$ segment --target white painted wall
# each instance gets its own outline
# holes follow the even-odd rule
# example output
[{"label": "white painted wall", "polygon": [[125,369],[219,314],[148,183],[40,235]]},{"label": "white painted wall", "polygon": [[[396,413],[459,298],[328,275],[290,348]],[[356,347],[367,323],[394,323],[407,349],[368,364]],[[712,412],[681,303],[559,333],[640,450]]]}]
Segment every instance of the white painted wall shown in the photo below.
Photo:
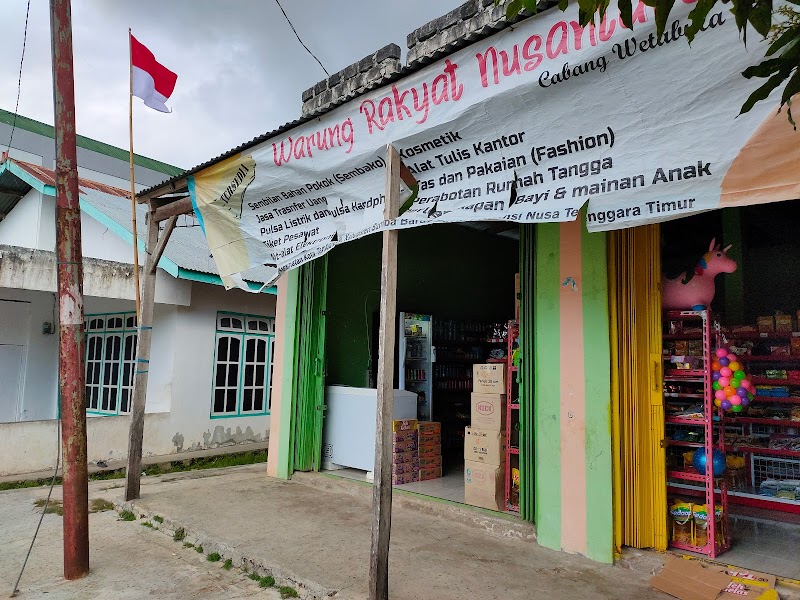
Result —
[{"label": "white painted wall", "polygon": [[32,189],[23,197],[4,219],[0,220],[0,244],[32,248],[53,250],[53,248],[40,248],[39,243],[40,219],[42,214],[41,205],[41,194],[37,191]]}]

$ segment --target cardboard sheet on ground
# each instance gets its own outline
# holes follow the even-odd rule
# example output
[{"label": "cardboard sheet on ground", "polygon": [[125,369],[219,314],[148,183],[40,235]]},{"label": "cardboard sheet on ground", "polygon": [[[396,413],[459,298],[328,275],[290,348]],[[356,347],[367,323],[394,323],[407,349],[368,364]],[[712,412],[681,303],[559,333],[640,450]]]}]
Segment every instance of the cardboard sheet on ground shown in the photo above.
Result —
[{"label": "cardboard sheet on ground", "polygon": [[776,582],[775,576],[737,568],[726,569],[722,567],[676,557],[670,557],[661,572],[651,579],[651,585],[655,588],[682,600],[731,600],[736,599],[757,600],[770,590],[774,590]]}]

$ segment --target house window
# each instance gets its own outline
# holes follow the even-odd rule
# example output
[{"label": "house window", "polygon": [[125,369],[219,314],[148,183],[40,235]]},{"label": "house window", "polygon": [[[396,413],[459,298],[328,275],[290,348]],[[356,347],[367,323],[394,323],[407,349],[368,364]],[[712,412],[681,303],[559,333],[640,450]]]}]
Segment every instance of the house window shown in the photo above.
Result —
[{"label": "house window", "polygon": [[230,313],[218,313],[217,317],[215,343],[215,354],[211,411],[211,417],[221,417],[268,414],[271,403],[272,379],[272,360],[274,348],[275,325],[274,318]]},{"label": "house window", "polygon": [[86,315],[86,411],[92,414],[111,415],[126,414],[130,412],[132,398],[137,339],[137,325],[135,313],[113,313],[98,315]]}]

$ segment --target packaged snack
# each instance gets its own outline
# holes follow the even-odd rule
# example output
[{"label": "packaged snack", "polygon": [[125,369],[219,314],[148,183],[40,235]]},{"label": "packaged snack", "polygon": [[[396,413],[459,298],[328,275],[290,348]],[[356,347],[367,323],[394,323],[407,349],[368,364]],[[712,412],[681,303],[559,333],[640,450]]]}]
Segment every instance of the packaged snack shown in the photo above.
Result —
[{"label": "packaged snack", "polygon": [[672,540],[679,543],[688,544],[692,544],[692,504],[679,499],[675,499],[670,507],[669,511],[672,518]]},{"label": "packaged snack", "polygon": [[442,477],[442,467],[440,466],[434,467],[422,468],[419,470],[418,479],[419,481],[423,481]]},{"label": "packaged snack", "polygon": [[770,316],[758,316],[757,319],[757,325],[759,333],[770,333],[774,332],[775,328],[775,322],[774,317]]},{"label": "packaged snack", "polygon": [[393,441],[393,453],[400,453],[411,452],[417,449],[417,439],[411,439],[410,440],[400,441]]},{"label": "packaged snack", "polygon": [[397,432],[409,430],[418,430],[418,422],[415,418],[410,420],[393,420],[393,432]]},{"label": "packaged snack", "polygon": [[392,436],[393,442],[406,442],[415,440],[419,437],[416,430],[405,430],[403,431],[393,431]]},{"label": "packaged snack", "polygon": [[441,422],[433,422],[419,421],[418,424],[418,429],[420,434],[441,434]]},{"label": "packaged snack", "polygon": [[423,456],[418,458],[420,468],[441,467],[442,465],[442,455],[434,455],[432,456]]},{"label": "packaged snack", "polygon": [[775,316],[775,331],[781,333],[791,333],[792,329],[792,315],[786,315],[780,314]]},{"label": "packaged snack", "polygon": [[397,452],[392,455],[394,465],[395,464],[406,463],[413,463],[419,466],[419,460],[416,452],[412,451],[407,452]]},{"label": "packaged snack", "polygon": [[692,507],[692,515],[694,523],[694,545],[701,547],[706,545],[708,542],[708,514],[707,505],[703,504],[703,505],[694,504]]}]

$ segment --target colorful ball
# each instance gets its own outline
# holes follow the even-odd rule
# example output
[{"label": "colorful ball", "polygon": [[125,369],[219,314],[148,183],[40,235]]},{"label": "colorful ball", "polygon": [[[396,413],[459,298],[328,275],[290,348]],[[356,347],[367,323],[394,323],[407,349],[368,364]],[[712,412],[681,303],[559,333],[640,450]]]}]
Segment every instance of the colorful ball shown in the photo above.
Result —
[{"label": "colorful ball", "polygon": [[725,348],[719,347],[715,352],[716,356],[721,358],[722,357],[726,357],[729,353],[727,349]]},{"label": "colorful ball", "polygon": [[734,413],[738,413],[742,411],[743,409],[742,405],[740,404],[738,405],[733,405],[730,410]]},{"label": "colorful ball", "polygon": [[739,362],[737,361],[731,361],[728,366],[732,371],[736,372],[741,370],[741,366]]},{"label": "colorful ball", "polygon": [[744,398],[742,398],[741,405],[742,407],[746,407],[749,405],[750,401],[750,399],[746,397]]},{"label": "colorful ball", "polygon": [[721,408],[724,410],[730,410],[732,406],[731,402],[727,399],[721,401]]},{"label": "colorful ball", "polygon": [[734,373],[734,378],[740,380],[744,379],[746,376],[743,370],[739,370]]},{"label": "colorful ball", "polygon": [[722,376],[727,378],[731,377],[733,372],[729,367],[725,366],[721,367],[720,372]]},{"label": "colorful ball", "polygon": [[720,401],[725,400],[727,397],[724,391],[725,390],[720,389],[715,392],[715,398]]},{"label": "colorful ball", "polygon": [[741,404],[741,399],[738,395],[734,395],[728,398],[728,399],[734,407]]},{"label": "colorful ball", "polygon": [[713,382],[712,387],[715,391],[720,390],[724,387],[718,382],[720,381],[714,381],[714,384]]},{"label": "colorful ball", "polygon": [[747,398],[748,392],[744,387],[739,387],[736,391],[737,396],[741,398]]},{"label": "colorful ball", "polygon": [[729,359],[726,357],[722,357],[717,360],[721,366],[722,367],[728,367],[730,363]]},{"label": "colorful ball", "polygon": [[713,361],[711,366],[713,372],[719,372],[719,369],[720,371],[722,365],[717,361]]},{"label": "colorful ball", "polygon": [[719,370],[716,370],[712,372],[712,379],[714,382],[718,381],[721,376],[721,374],[717,371]]},{"label": "colorful ball", "polygon": [[730,361],[734,361],[738,359],[737,355],[731,352],[727,355],[727,357]]},{"label": "colorful ball", "polygon": [[722,388],[729,386],[730,386],[731,382],[729,377],[720,377],[720,378],[718,382]]},{"label": "colorful ball", "polygon": [[720,407],[721,405],[721,400],[717,398],[715,398],[714,403],[716,407]]},{"label": "colorful ball", "polygon": [[[715,477],[721,476],[724,472],[726,468],[726,458],[724,453],[718,449],[714,448],[712,455],[712,470]],[[694,467],[699,473],[704,474],[706,473],[707,459],[705,448],[700,448],[694,452],[692,463]]]}]

